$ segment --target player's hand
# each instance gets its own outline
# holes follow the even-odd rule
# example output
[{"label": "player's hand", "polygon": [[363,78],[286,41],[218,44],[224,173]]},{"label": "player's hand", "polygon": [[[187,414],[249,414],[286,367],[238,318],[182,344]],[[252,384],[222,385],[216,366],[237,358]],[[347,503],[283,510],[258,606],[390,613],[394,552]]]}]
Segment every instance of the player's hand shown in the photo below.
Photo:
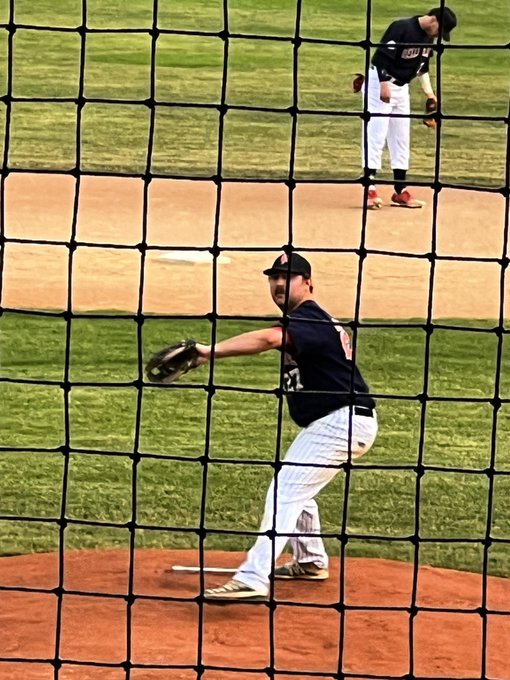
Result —
[{"label": "player's hand", "polygon": [[433,94],[427,97],[425,108],[425,112],[426,116],[423,120],[424,125],[433,130],[437,127],[437,121],[436,117],[432,117],[431,114],[436,114],[438,106],[437,105],[437,98]]},{"label": "player's hand", "polygon": [[211,354],[211,345],[204,345],[197,342],[195,346],[198,354],[197,361],[197,365],[202,365],[206,363],[210,360]]},{"label": "player's hand", "polygon": [[384,102],[385,103],[390,103],[391,97],[391,92],[390,83],[386,81],[380,83],[380,100]]}]

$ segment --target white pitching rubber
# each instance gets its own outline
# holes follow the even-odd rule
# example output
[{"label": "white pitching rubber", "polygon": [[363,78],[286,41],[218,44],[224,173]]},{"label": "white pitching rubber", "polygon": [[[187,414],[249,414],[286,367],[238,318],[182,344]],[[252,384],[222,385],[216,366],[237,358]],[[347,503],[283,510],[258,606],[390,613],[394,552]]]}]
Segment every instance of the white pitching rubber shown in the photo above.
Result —
[{"label": "white pitching rubber", "polygon": [[202,569],[198,566],[172,565],[168,571],[172,572],[191,573],[199,573],[202,571],[205,573],[236,573],[237,569],[232,568],[216,567],[205,567]]}]

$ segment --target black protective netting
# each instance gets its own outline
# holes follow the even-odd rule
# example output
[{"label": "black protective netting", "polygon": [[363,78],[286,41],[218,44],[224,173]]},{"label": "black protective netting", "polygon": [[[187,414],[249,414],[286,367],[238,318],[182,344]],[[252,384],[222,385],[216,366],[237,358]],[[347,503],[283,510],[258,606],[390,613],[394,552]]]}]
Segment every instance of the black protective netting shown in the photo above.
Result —
[{"label": "black protective netting", "polygon": [[[254,182],[253,178],[224,177],[225,118],[231,110],[270,112],[290,118],[290,149],[287,178],[259,177],[256,182],[284,183],[288,190],[288,241],[283,247],[289,254],[294,250],[294,192],[299,183],[354,184],[368,189],[368,178],[339,178],[298,179],[295,170],[300,121],[318,112],[299,108],[299,49],[305,44],[345,46],[365,50],[365,73],[370,65],[370,49],[378,44],[371,30],[373,9],[371,0],[366,5],[366,33],[364,41],[325,40],[303,37],[301,30],[302,0],[296,0],[294,35],[288,37],[234,33],[229,30],[229,6],[227,0],[223,4],[223,27],[221,32],[162,29],[158,23],[158,1],[154,0],[151,29],[98,29],[87,26],[87,0],[82,0],[82,24],[74,28],[16,23],[16,0],[10,0],[7,23],[0,24],[0,29],[6,37],[6,67],[5,91],[1,99],[5,115],[0,194],[2,208],[0,214],[0,303],[6,244],[66,245],[68,252],[68,294],[66,311],[59,312],[0,307],[0,314],[29,314],[64,319],[67,325],[64,377],[61,382],[0,377],[2,383],[56,385],[62,389],[65,417],[64,438],[59,449],[0,446],[2,453],[60,451],[65,460],[60,517],[48,518],[9,515],[0,517],[2,521],[48,522],[58,525],[60,533],[60,574],[58,586],[51,591],[0,585],[0,591],[53,592],[58,600],[55,651],[52,659],[34,659],[0,653],[0,662],[51,663],[57,678],[64,666],[122,667],[129,678],[134,668],[191,669],[200,677],[208,670],[224,671],[225,677],[234,677],[238,669],[227,666],[204,666],[202,654],[204,627],[203,596],[198,596],[198,645],[196,662],[188,666],[165,664],[146,665],[132,662],[132,606],[137,599],[163,599],[134,593],[134,555],[137,529],[188,532],[199,536],[200,566],[204,566],[205,536],[225,534],[256,537],[257,532],[207,529],[205,514],[209,464],[214,461],[209,448],[213,416],[212,405],[215,393],[222,387],[215,384],[214,360],[205,387],[208,396],[205,429],[205,450],[195,465],[202,466],[202,496],[200,525],[192,528],[149,526],[137,522],[137,466],[143,458],[163,459],[161,455],[140,453],[141,416],[144,384],[143,328],[146,317],[143,311],[145,257],[151,247],[147,242],[149,186],[153,178],[212,182],[217,187],[213,239],[208,250],[213,257],[210,312],[204,317],[210,322],[212,344],[216,341],[218,320],[217,297],[219,276],[218,257],[224,251],[249,252],[266,250],[271,258],[276,248],[256,248],[247,243],[242,247],[220,248],[222,190],[226,182]],[[510,611],[490,611],[487,602],[489,549],[496,542],[506,542],[490,536],[494,484],[498,475],[509,474],[495,469],[497,429],[501,406],[510,400],[500,398],[501,368],[505,333],[504,312],[505,279],[508,266],[510,140],[508,116],[446,115],[439,109],[435,149],[435,163],[433,180],[412,183],[433,189],[433,215],[431,251],[423,254],[398,252],[398,256],[428,260],[430,267],[427,317],[424,321],[400,324],[402,328],[421,328],[425,335],[425,367],[421,394],[411,397],[389,394],[373,395],[378,399],[415,399],[421,407],[421,429],[416,464],[393,467],[363,463],[363,470],[412,470],[416,476],[414,533],[399,538],[414,547],[414,580],[410,607],[362,607],[345,604],[344,572],[341,568],[340,601],[330,606],[337,610],[341,618],[337,674],[307,672],[307,677],[362,677],[343,670],[345,614],[349,610],[382,609],[409,613],[409,678],[414,677],[413,641],[415,616],[429,608],[416,605],[421,544],[428,542],[470,543],[483,546],[483,588],[481,606],[472,612],[482,617],[482,649],[487,649],[487,614],[510,614]],[[478,400],[493,405],[490,463],[485,470],[451,468],[447,470],[486,476],[489,484],[486,532],[482,535],[467,539],[428,539],[420,536],[420,509],[421,483],[426,470],[444,472],[447,468],[424,464],[425,420],[429,402],[430,340],[435,329],[463,330],[461,326],[433,322],[436,263],[443,261],[491,262],[500,266],[499,318],[493,328],[465,329],[497,336],[497,355],[493,397]],[[78,383],[82,386],[137,387],[135,445],[129,454],[132,464],[132,514],[127,524],[75,520],[65,516],[70,454],[109,453],[71,447],[69,395],[74,384],[69,377],[72,360],[71,335],[73,320],[86,315],[73,311],[72,298],[74,259],[78,248],[94,247],[139,250],[141,262],[137,313],[119,313],[118,318],[133,318],[137,325],[138,378],[135,382]],[[130,560],[127,602],[127,657],[121,664],[63,659],[60,648],[63,594],[90,597],[95,594],[64,589],[66,529],[73,524],[128,529],[130,533]],[[122,104],[147,108],[151,112],[144,173],[117,173],[107,168],[95,172],[82,170],[83,112],[88,104],[120,105],[118,99],[86,98],[84,85],[87,77],[86,46],[90,34],[149,34],[151,39],[150,95],[142,101],[125,99]],[[5,183],[11,173],[69,174],[75,181],[73,219],[68,242],[6,237]],[[156,100],[156,47],[162,34],[221,38],[223,45],[222,96],[213,105]],[[437,253],[437,223],[439,192],[446,187],[502,194],[506,200],[501,254],[499,258],[448,256]],[[81,42],[78,96],[73,98],[13,97],[14,59],[13,41],[16,33],[48,31],[79,34]],[[83,176],[112,176],[133,177],[143,181],[142,238],[136,246],[79,242],[76,229],[81,186]],[[13,103],[71,103],[76,109],[75,167],[70,170],[12,167],[10,162]],[[230,40],[283,41],[292,44],[292,104],[287,109],[227,104]],[[492,121],[506,124],[506,172],[503,186],[484,187],[441,181],[442,120]],[[206,177],[192,173],[153,172],[156,111],[162,108],[208,109],[219,112],[217,159],[215,175]],[[356,305],[351,327],[355,357],[359,328],[399,328],[399,324],[365,322],[359,318],[365,258],[370,254],[394,257],[394,252],[368,249],[365,244],[368,213],[363,209],[360,245],[356,249],[300,247],[300,252],[354,253],[358,259]],[[348,540],[396,540],[385,536],[369,536],[348,531],[347,520],[351,470],[360,467],[350,462],[340,466],[345,474],[344,513],[339,534],[322,534],[339,541],[341,567],[345,561]],[[261,670],[269,676],[302,676],[298,672],[275,669],[274,638],[274,614],[276,607],[273,581],[269,601],[260,605],[269,607],[271,651],[268,668]],[[441,60],[446,50],[471,49],[506,52],[509,45],[439,44],[433,47],[437,58],[437,92],[441,93]],[[284,393],[281,388],[275,392],[279,400],[277,444],[273,462],[254,462],[280,469]],[[366,125],[369,116],[350,111],[319,111],[330,116],[361,118]],[[113,314],[86,313],[87,319],[116,318]],[[483,652],[479,678],[486,678],[486,656]],[[265,392],[240,385],[232,389],[242,392]],[[444,397],[442,401],[477,401],[461,397]],[[467,613],[472,610],[446,608],[438,611]],[[184,460],[180,455],[164,455],[165,460]],[[187,391],[195,386],[179,386],[184,400]],[[227,462],[243,466],[247,461],[231,459]],[[158,318],[183,318],[177,315],[165,314]],[[246,314],[235,319],[257,319]],[[179,246],[168,245],[167,250],[179,250]],[[206,580],[201,574],[202,593]]]}]

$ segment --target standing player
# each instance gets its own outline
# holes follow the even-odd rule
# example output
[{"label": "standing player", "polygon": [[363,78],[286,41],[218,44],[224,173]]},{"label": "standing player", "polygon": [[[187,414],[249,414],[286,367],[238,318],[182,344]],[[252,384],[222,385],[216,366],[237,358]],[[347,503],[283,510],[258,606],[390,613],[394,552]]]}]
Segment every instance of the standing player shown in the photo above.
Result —
[{"label": "standing player", "polygon": [[[268,276],[271,296],[278,307],[287,312],[284,323],[265,329],[242,334],[214,344],[214,359],[234,356],[256,354],[272,349],[284,351],[284,383],[290,415],[302,429],[287,452],[277,477],[275,499],[275,480],[268,490],[260,533],[266,532],[275,526],[275,539],[260,535],[233,578],[221,587],[206,589],[205,596],[212,600],[255,600],[267,598],[273,562],[281,555],[291,533],[308,534],[291,539],[295,560],[274,570],[275,577],[323,580],[328,577],[328,558],[321,538],[318,507],[314,496],[336,476],[341,463],[361,456],[371,448],[377,432],[377,422],[374,400],[368,395],[368,388],[352,359],[349,336],[339,323],[314,301],[310,262],[293,252],[289,261],[287,255],[280,256],[264,274]],[[197,345],[200,355],[199,364],[211,359],[211,346]]]},{"label": "standing player", "polygon": [[390,201],[393,206],[412,208],[420,208],[425,204],[413,198],[406,186],[406,174],[409,167],[410,111],[409,82],[418,77],[426,97],[437,101],[429,76],[429,65],[434,39],[441,33],[442,40],[449,41],[451,32],[457,24],[456,16],[451,9],[446,7],[431,9],[426,15],[397,20],[388,27],[381,40],[382,45],[376,49],[366,83],[368,112],[372,114],[399,114],[404,117],[374,116],[368,121],[366,131],[362,139],[362,163],[366,177],[370,180],[367,203],[367,209],[379,209],[383,205],[373,183],[376,173],[381,167],[381,160],[384,147],[387,142],[394,179],[394,193]]}]

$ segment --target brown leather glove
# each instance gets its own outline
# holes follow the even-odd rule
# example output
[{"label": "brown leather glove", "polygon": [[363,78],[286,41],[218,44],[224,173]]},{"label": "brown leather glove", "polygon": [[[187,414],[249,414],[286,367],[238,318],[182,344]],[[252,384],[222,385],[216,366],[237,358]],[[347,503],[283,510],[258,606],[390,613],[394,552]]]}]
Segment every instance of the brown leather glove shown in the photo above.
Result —
[{"label": "brown leather glove", "polygon": [[421,121],[428,127],[432,129],[435,129],[437,125],[437,120],[429,115],[437,112],[437,100],[429,96],[426,101],[425,108],[425,112],[428,116]]},{"label": "brown leather glove", "polygon": [[365,80],[364,75],[360,73],[356,73],[352,83],[352,88],[354,93],[358,93],[360,92]]},{"label": "brown leather glove", "polygon": [[198,353],[195,340],[191,339],[187,339],[168,346],[152,356],[146,365],[145,369],[148,380],[154,383],[164,383],[168,384],[177,380],[184,374],[198,366]]}]

